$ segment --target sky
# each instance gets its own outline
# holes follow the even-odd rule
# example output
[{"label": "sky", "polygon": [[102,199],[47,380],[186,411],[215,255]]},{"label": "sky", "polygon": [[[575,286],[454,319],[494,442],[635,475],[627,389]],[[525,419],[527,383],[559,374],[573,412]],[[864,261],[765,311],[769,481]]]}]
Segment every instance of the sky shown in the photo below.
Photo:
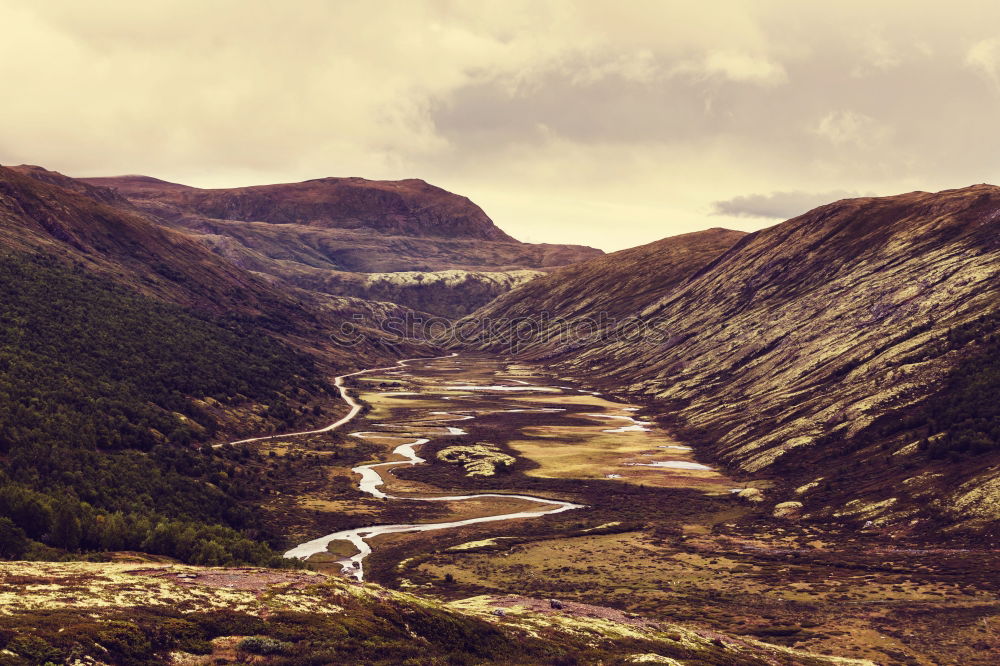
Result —
[{"label": "sky", "polygon": [[0,0],[0,164],[36,164],[74,176],[144,174],[200,187],[228,187],[343,175],[382,179],[420,178],[475,200],[502,229],[523,241],[587,244],[610,251],[709,227],[758,230],[835,199],[1000,182],[1000,2],[737,0],[693,3],[667,0],[448,0],[357,1],[168,0]]}]

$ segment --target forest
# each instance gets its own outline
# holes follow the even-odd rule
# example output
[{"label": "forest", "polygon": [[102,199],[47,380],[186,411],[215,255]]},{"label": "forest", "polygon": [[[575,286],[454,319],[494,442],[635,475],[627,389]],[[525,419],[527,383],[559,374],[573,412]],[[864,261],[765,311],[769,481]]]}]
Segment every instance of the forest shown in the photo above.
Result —
[{"label": "forest", "polygon": [[289,414],[286,395],[293,390],[323,393],[329,389],[310,358],[255,329],[252,321],[217,318],[148,298],[44,255],[0,254],[0,557],[49,559],[82,557],[89,552],[136,550],[174,557],[194,564],[279,563],[258,525],[254,508],[263,491],[261,481],[240,464],[240,451],[203,445],[216,433],[217,423],[193,399],[211,398],[223,405],[256,403],[269,406],[269,416]]},{"label": "forest", "polygon": [[924,413],[928,436],[920,445],[933,458],[972,456],[1000,449],[1000,402],[996,397],[1000,392],[1000,313],[994,311],[962,326],[952,328],[941,342],[942,350],[962,350],[963,357],[949,374],[938,393],[926,402]]}]

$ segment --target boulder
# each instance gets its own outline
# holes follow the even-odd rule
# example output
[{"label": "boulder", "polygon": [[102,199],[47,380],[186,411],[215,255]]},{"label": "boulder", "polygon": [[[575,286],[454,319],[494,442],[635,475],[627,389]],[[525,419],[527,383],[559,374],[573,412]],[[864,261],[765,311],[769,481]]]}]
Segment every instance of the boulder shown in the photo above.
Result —
[{"label": "boulder", "polygon": [[738,493],[736,497],[753,504],[762,503],[764,499],[762,491],[756,488],[745,488]]},{"label": "boulder", "polygon": [[794,518],[800,515],[803,504],[802,502],[794,501],[780,502],[773,508],[772,516],[776,518]]}]

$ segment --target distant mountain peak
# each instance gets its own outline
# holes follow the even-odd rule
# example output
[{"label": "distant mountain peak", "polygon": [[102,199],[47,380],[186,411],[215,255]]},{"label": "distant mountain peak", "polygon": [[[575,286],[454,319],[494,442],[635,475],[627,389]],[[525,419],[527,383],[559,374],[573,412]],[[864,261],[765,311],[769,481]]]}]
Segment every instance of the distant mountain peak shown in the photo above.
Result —
[{"label": "distant mountain peak", "polygon": [[466,197],[454,194],[417,178],[392,181],[371,180],[359,177],[327,177],[291,183],[230,188],[200,189],[139,175],[114,177],[80,179],[88,183],[112,188],[130,199],[152,201],[175,210],[178,215],[195,215],[212,219],[280,224],[299,224],[318,228],[368,229],[385,234],[406,236],[517,242],[497,227],[481,208]]}]

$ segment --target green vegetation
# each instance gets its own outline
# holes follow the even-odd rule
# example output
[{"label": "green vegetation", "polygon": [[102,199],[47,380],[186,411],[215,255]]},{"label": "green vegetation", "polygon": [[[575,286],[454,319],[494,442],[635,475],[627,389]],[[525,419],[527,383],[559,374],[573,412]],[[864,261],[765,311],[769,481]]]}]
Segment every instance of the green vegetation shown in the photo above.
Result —
[{"label": "green vegetation", "polygon": [[0,557],[51,557],[79,551],[137,549],[202,564],[275,562],[275,553],[255,540],[256,516],[250,509],[263,484],[239,464],[239,453],[195,446],[217,432],[216,419],[193,399],[213,398],[221,407],[253,402],[269,405],[267,417],[279,425],[290,424],[293,414],[285,398],[290,389],[326,390],[310,360],[251,327],[253,322],[217,319],[147,298],[42,257],[0,255]]},{"label": "green vegetation", "polygon": [[926,409],[928,438],[922,442],[922,447],[931,457],[940,458],[951,456],[974,455],[1000,450],[1000,381],[1000,312],[982,316],[973,322],[950,330],[944,345],[949,349],[963,348],[968,350],[965,357],[950,373],[941,391],[928,402]]},{"label": "green vegetation", "polygon": [[[816,654],[784,653],[772,646],[732,646],[717,638],[705,638],[678,628],[670,632],[643,630],[599,621],[514,614],[498,623],[411,598],[361,594],[349,597],[330,584],[314,586],[302,596],[321,604],[317,613],[276,608],[263,617],[245,612],[220,609],[183,613],[171,608],[148,606],[96,614],[77,609],[37,610],[4,615],[0,635],[0,666],[27,666],[51,663],[88,663],[84,660],[98,656],[102,662],[126,665],[169,663],[171,651],[205,656],[195,663],[265,663],[283,666],[347,664],[430,666],[465,664],[541,664],[554,665],[634,663],[628,657],[640,654],[657,654],[701,664],[818,664],[830,662]],[[334,604],[341,609],[331,613],[328,604]]]},{"label": "green vegetation", "polygon": [[[266,620],[250,614],[225,610],[206,611],[183,614],[161,608],[136,608],[125,614],[109,613],[97,619],[73,610],[37,611],[6,616],[0,634],[0,647],[13,654],[0,654],[0,665],[21,666],[68,660],[103,651],[112,664],[164,663],[168,650],[201,654],[212,653],[211,639],[251,634],[236,643],[237,654],[267,655],[270,663],[292,665],[344,663],[388,664],[555,663],[551,658],[567,657],[584,646],[524,638],[516,640],[487,622],[423,606],[355,600],[337,595],[334,601],[347,606],[344,612],[334,614],[275,611]],[[597,656],[608,656],[604,650],[592,650]]]}]

